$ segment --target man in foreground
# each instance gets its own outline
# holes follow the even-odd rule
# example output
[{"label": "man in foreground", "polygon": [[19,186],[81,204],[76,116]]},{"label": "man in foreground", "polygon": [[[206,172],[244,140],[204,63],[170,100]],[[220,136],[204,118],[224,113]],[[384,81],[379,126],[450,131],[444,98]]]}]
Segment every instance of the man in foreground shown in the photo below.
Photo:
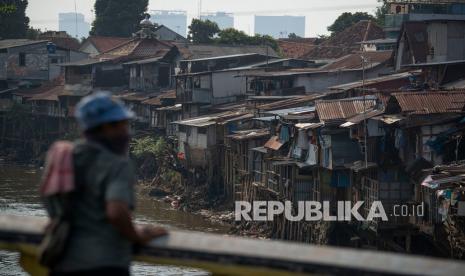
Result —
[{"label": "man in foreground", "polygon": [[[47,160],[47,167],[41,191],[45,198],[47,210],[52,220],[57,217],[69,225],[69,231],[55,231],[65,233],[62,239],[64,243],[61,256],[55,258],[50,266],[50,275],[129,275],[129,269],[132,256],[132,245],[137,244],[145,244],[154,238],[165,235],[166,231],[161,228],[147,227],[138,229],[133,225],[131,212],[134,208],[134,191],[135,173],[128,156],[130,136],[129,121],[134,115],[120,103],[113,100],[109,94],[99,93],[86,97],[77,105],[76,118],[84,136],[83,140],[62,148],[54,158],[57,164],[53,165],[53,160]],[[72,192],[62,193],[65,188],[55,193],[46,190],[53,190],[53,181],[57,179],[61,179],[57,185],[63,185],[64,181],[74,182]],[[66,148],[70,148],[72,161],[66,158]],[[72,164],[66,169],[66,163]],[[74,176],[70,179],[69,172]]]}]

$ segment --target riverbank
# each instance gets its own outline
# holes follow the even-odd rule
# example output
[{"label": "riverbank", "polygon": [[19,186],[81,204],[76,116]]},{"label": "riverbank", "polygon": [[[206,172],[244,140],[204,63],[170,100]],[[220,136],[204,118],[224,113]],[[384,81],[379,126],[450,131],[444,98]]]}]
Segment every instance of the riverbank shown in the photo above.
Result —
[{"label": "riverbank", "polygon": [[187,192],[184,188],[172,186],[172,183],[162,182],[157,182],[157,184],[153,184],[153,181],[147,182],[141,181],[138,186],[141,193],[145,194],[161,202],[168,203],[173,209],[180,210],[187,213],[200,216],[212,223],[221,225],[229,228],[228,234],[231,235],[262,239],[271,239],[273,236],[273,229],[268,223],[252,222],[236,222],[234,210],[232,204],[223,203],[220,199],[214,199],[208,200],[208,186],[199,186],[192,188]]}]

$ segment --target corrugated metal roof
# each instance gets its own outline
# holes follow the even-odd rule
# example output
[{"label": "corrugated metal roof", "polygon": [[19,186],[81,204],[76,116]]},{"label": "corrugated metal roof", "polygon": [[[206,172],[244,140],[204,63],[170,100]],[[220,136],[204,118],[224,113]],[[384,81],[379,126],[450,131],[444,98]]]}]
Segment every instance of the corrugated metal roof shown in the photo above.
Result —
[{"label": "corrugated metal roof", "polygon": [[65,66],[63,67],[70,66],[86,66],[95,64],[102,63],[109,61],[109,59],[91,58],[87,58],[89,59],[85,59],[77,61],[65,63],[58,64],[61,66]]},{"label": "corrugated metal roof", "polygon": [[143,64],[147,64],[151,63],[158,62],[164,58],[162,57],[153,57],[155,58],[150,58],[139,60],[128,62],[124,63],[124,65],[128,65],[137,64],[141,65]]},{"label": "corrugated metal roof", "polygon": [[268,116],[266,117],[262,117],[254,118],[254,120],[259,121],[266,122],[270,122],[274,120],[278,120],[279,119],[275,116]]},{"label": "corrugated metal roof", "polygon": [[142,103],[144,104],[157,106],[161,106],[162,104],[162,100],[165,99],[176,99],[176,91],[174,90],[170,90],[160,95],[143,101]]},{"label": "corrugated metal roof", "polygon": [[55,101],[57,102],[60,95],[64,94],[64,87],[65,86],[62,85],[58,86],[52,87],[45,91],[41,93],[33,95],[33,96],[26,100],[29,101]]},{"label": "corrugated metal roof", "polygon": [[304,130],[310,129],[314,129],[319,127],[323,125],[322,123],[300,123],[295,125],[296,127],[296,128]]},{"label": "corrugated metal roof", "polygon": [[257,148],[252,148],[251,151],[257,151],[255,152],[265,153],[265,154],[267,153],[267,149],[264,147],[255,147]]},{"label": "corrugated metal roof", "polygon": [[362,113],[367,110],[372,109],[376,104],[376,98],[372,96],[367,96],[364,102],[362,97],[355,98],[335,100],[321,101],[316,101],[316,110],[321,121],[341,120],[350,118]]},{"label": "corrugated metal roof", "polygon": [[245,112],[235,112],[229,111],[231,112],[227,112],[216,114],[211,114],[204,116],[174,122],[174,124],[185,125],[189,126],[200,127],[212,125],[219,123],[220,124],[244,119],[253,118],[253,114]]},{"label": "corrugated metal roof", "polygon": [[448,113],[461,113],[465,103],[465,91],[439,91],[431,92],[417,92],[397,93],[393,93],[392,95],[399,105],[403,113],[414,114],[425,114]]},{"label": "corrugated metal roof", "polygon": [[203,127],[212,125],[216,124],[215,118],[213,117],[208,117],[203,117],[185,120],[183,121],[173,122],[176,124],[189,126],[198,127]]},{"label": "corrugated metal roof", "polygon": [[373,117],[372,119],[381,121],[389,125],[401,121],[405,119],[406,118],[400,115],[394,114],[396,115],[385,115]]},{"label": "corrugated metal roof", "polygon": [[392,56],[392,51],[371,51],[373,52],[354,53],[343,57],[329,64],[322,67],[321,70],[332,70],[355,69],[363,69],[362,60],[362,56],[367,61],[364,68],[368,69],[373,68],[379,65],[386,63]]},{"label": "corrugated metal roof", "polygon": [[347,121],[353,123],[353,124],[357,124],[365,120],[373,117],[378,116],[384,113],[384,110],[380,109],[371,109],[373,110],[369,110],[364,113],[356,115],[355,116],[348,119]]},{"label": "corrugated metal roof", "polygon": [[456,81],[448,83],[442,86],[446,89],[465,89],[465,79],[461,79]]},{"label": "corrugated metal roof", "polygon": [[236,134],[230,135],[228,137],[233,139],[234,140],[245,140],[258,138],[265,137],[270,135],[270,133],[268,129],[253,129],[255,130],[238,131],[234,133]]},{"label": "corrugated metal roof", "polygon": [[35,44],[49,42],[46,40],[39,40],[21,39],[7,39],[3,40],[0,40],[0,49],[3,49],[17,47]]},{"label": "corrugated metal roof", "polygon": [[135,92],[126,92],[112,96],[114,97],[122,100],[129,101],[133,101],[140,102],[145,100],[148,98],[147,94]]},{"label": "corrugated metal roof", "polygon": [[162,111],[178,111],[182,110],[182,104],[177,104],[173,106],[170,106],[158,108],[155,110]]},{"label": "corrugated metal roof", "polygon": [[196,44],[176,43],[176,45],[183,56],[184,59],[197,59],[213,57],[222,56],[252,53],[267,55],[271,57],[278,57],[278,54],[270,47],[265,47],[261,45],[224,45],[202,44]]},{"label": "corrugated metal roof", "polygon": [[269,115],[283,116],[288,115],[294,115],[303,114],[316,111],[314,106],[305,106],[301,107],[298,107],[283,109],[267,111],[262,114]]},{"label": "corrugated metal roof", "polygon": [[330,87],[329,89],[334,90],[342,90],[340,91],[348,90],[361,87],[362,85],[369,86],[374,84],[381,83],[388,81],[398,80],[407,78],[410,76],[422,72],[418,70],[416,71],[412,71],[395,74],[380,77],[376,78],[368,79],[363,82],[364,81],[358,81]]},{"label": "corrugated metal roof", "polygon": [[321,94],[313,94],[311,95],[306,95],[284,100],[261,105],[256,108],[259,110],[271,110],[281,108],[289,108],[303,106],[308,106],[308,104],[314,101],[327,95]]}]

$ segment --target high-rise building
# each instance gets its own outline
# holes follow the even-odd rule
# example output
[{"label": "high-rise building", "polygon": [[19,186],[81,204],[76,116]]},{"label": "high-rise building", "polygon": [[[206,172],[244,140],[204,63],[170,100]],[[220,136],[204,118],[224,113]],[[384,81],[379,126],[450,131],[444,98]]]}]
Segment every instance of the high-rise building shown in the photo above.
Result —
[{"label": "high-rise building", "polygon": [[152,22],[165,26],[183,36],[187,36],[187,15],[186,11],[166,10],[151,10],[150,13]]},{"label": "high-rise building", "polygon": [[204,20],[209,20],[217,23],[220,29],[234,28],[234,19],[233,14],[222,12],[218,12],[216,13],[212,13],[201,15],[201,19]]},{"label": "high-rise building", "polygon": [[255,34],[269,35],[275,38],[287,38],[289,34],[294,33],[298,36],[305,37],[305,23],[306,19],[305,16],[255,16]]},{"label": "high-rise building", "polygon": [[385,33],[388,38],[397,38],[404,22],[409,21],[441,20],[450,20],[465,21],[465,0],[388,0],[389,8],[388,14],[385,17]]},{"label": "high-rise building", "polygon": [[86,22],[83,14],[79,13],[70,12],[68,13],[59,13],[59,31],[65,31],[71,36],[79,39],[83,37],[88,37],[90,29],[90,23]]}]

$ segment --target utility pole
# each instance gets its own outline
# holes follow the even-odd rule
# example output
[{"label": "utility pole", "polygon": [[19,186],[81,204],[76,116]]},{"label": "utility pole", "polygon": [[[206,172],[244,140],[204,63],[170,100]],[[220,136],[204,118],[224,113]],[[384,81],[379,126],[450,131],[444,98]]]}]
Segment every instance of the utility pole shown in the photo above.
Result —
[{"label": "utility pole", "polygon": [[365,83],[365,64],[367,61],[364,55],[364,48],[362,48],[362,53],[361,57],[362,65],[362,87],[363,99],[363,103],[364,127],[364,145],[365,169],[369,168],[368,167],[368,159],[367,140],[367,127],[366,108],[366,102]]}]

